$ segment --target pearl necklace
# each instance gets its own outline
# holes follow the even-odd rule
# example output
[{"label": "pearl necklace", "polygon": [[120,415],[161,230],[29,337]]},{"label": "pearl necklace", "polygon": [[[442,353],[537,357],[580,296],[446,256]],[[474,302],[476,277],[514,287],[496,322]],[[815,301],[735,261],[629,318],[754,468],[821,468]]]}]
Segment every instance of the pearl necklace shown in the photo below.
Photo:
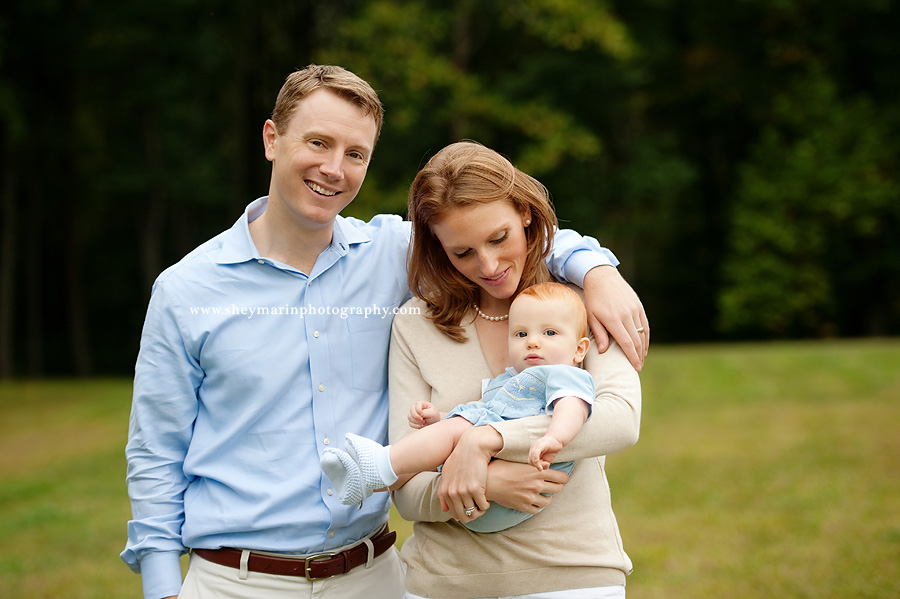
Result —
[{"label": "pearl necklace", "polygon": [[478,315],[483,318],[490,321],[501,321],[505,320],[510,316],[508,314],[501,316],[491,316],[487,315],[480,310],[477,304],[473,304],[474,307]]}]

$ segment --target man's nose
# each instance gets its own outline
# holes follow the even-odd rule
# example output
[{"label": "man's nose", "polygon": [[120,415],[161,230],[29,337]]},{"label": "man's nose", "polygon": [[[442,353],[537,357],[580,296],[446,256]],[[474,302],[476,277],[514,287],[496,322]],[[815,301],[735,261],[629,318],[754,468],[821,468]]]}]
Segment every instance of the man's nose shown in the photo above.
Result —
[{"label": "man's nose", "polygon": [[343,156],[336,152],[332,152],[325,157],[318,170],[331,180],[339,180],[343,179]]}]

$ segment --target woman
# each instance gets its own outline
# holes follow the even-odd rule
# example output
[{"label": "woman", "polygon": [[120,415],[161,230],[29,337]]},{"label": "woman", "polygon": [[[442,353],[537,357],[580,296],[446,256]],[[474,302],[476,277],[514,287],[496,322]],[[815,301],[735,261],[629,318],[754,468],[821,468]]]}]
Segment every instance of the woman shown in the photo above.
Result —
[{"label": "woman", "polygon": [[[529,445],[545,432],[550,416],[540,416],[470,429],[439,473],[420,473],[393,494],[402,517],[415,521],[413,534],[400,551],[407,565],[407,598],[456,599],[527,594],[531,597],[624,597],[624,580],[632,565],[624,551],[612,509],[602,456],[632,445],[638,439],[641,397],[638,376],[618,346],[612,343],[603,355],[590,349],[583,365],[595,379],[596,401],[590,418],[574,441],[558,456],[557,461],[577,460],[570,477],[553,469],[540,472],[526,463]],[[543,260],[557,222],[545,188],[490,149],[469,141],[444,147],[417,175],[409,194],[409,213],[414,225],[408,282],[417,295],[403,312],[395,317],[390,358],[391,440],[398,439],[411,432],[406,416],[415,401],[427,400],[443,411],[480,397],[480,380],[495,376],[509,366],[507,313],[511,301],[524,287],[551,279]],[[473,533],[461,525],[482,516],[492,501],[537,515],[500,534]]]}]

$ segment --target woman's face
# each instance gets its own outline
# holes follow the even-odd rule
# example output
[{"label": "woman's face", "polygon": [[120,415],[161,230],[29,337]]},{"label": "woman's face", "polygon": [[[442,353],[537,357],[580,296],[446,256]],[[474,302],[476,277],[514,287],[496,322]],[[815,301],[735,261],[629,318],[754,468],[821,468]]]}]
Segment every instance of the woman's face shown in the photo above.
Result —
[{"label": "woman's face", "polygon": [[519,285],[526,259],[527,248],[525,230],[525,216],[518,212],[510,201],[496,201],[489,203],[451,209],[431,224],[431,230],[438,239],[452,264],[458,271],[481,288],[482,303],[487,303],[485,294],[494,299],[504,300],[512,297]]}]

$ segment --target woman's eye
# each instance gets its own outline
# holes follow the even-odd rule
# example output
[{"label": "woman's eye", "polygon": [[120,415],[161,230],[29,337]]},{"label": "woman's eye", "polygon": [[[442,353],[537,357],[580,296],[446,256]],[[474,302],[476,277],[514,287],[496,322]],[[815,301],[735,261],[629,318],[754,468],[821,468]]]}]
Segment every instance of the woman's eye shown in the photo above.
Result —
[{"label": "woman's eye", "polygon": [[505,233],[500,237],[491,241],[491,243],[496,244],[500,244],[504,242],[507,238],[507,234]]},{"label": "woman's eye", "polygon": [[466,251],[459,253],[455,253],[455,255],[458,259],[462,259],[470,254],[471,250],[466,250]]}]

